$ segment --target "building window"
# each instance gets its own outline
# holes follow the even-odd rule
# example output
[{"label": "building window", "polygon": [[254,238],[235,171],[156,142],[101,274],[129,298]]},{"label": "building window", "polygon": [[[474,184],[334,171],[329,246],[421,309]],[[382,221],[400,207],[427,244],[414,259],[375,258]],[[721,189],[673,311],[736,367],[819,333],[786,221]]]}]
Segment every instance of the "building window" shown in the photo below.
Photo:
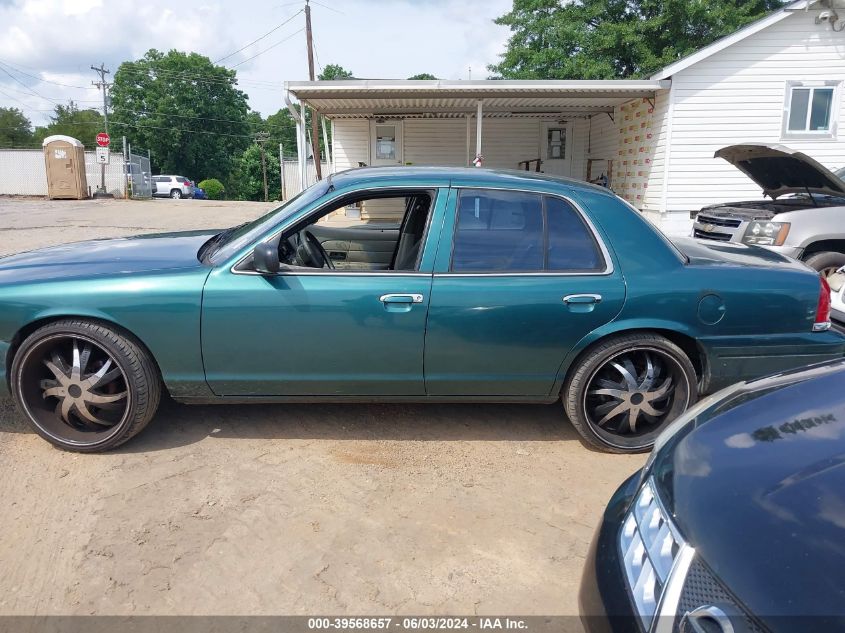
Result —
[{"label": "building window", "polygon": [[392,125],[376,125],[376,158],[380,160],[394,160],[396,157],[396,128]]},{"label": "building window", "polygon": [[840,82],[833,81],[821,82],[796,82],[787,82],[787,86],[784,113],[783,134],[784,138],[835,138],[838,120],[839,88]]},{"label": "building window", "polygon": [[547,134],[547,159],[566,159],[566,128],[549,128]]}]

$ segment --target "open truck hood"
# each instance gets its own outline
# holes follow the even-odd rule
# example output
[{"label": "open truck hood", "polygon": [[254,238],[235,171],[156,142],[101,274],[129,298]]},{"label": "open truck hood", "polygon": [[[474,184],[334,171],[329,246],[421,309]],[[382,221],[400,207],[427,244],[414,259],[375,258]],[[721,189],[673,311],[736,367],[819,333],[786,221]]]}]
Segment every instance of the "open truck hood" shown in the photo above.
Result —
[{"label": "open truck hood", "polygon": [[845,196],[845,182],[819,163],[805,154],[777,144],[749,143],[725,147],[715,152],[715,157],[723,159],[738,168],[762,188],[764,193],[773,199],[786,194],[811,193],[835,196]]}]

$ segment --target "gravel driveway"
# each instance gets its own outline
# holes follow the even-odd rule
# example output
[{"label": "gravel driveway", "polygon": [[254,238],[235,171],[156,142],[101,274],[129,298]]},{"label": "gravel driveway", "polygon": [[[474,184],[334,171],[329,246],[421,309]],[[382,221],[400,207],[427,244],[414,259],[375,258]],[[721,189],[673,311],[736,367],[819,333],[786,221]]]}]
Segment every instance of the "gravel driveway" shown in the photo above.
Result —
[{"label": "gravel driveway", "polygon": [[[56,450],[30,432],[9,401],[0,399],[0,614],[481,614],[560,615],[577,613],[577,589],[588,542],[605,503],[618,484],[645,461],[643,456],[610,456],[586,449],[569,426],[559,405],[323,405],[185,406],[167,402],[148,428],[125,447],[105,455],[76,455]],[[0,199],[0,254],[75,240],[169,230],[228,226],[259,216],[268,204],[182,200],[74,202]]]}]

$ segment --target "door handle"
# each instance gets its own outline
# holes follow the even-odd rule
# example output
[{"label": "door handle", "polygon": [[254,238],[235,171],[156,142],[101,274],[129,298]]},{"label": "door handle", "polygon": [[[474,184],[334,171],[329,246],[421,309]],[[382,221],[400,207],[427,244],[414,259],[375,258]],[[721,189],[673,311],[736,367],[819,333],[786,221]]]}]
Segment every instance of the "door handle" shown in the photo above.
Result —
[{"label": "door handle", "polygon": [[571,294],[563,297],[563,302],[568,305],[577,304],[594,304],[602,302],[602,296],[598,294]]},{"label": "door handle", "polygon": [[422,294],[384,294],[379,299],[382,303],[389,304],[418,304],[423,302],[424,298]]}]

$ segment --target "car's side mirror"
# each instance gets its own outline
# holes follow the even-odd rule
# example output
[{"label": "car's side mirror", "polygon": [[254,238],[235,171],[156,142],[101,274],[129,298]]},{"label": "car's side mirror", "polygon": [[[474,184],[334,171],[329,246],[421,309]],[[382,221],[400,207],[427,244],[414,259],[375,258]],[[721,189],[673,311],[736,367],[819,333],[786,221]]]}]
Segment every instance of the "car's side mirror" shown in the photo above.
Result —
[{"label": "car's side mirror", "polygon": [[278,273],[281,267],[277,247],[268,243],[262,243],[255,246],[253,253],[253,264],[256,271],[262,274],[274,274]]}]

